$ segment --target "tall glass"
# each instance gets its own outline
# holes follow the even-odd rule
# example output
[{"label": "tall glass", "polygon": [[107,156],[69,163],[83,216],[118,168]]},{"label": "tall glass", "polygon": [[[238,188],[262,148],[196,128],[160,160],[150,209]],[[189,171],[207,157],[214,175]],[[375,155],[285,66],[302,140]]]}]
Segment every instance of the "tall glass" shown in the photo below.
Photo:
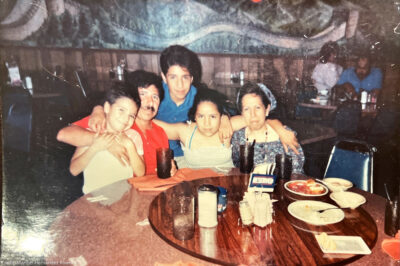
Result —
[{"label": "tall glass", "polygon": [[276,168],[277,180],[281,179],[286,180],[290,180],[292,172],[292,159],[290,155],[284,154],[277,154],[275,157],[276,164]]},{"label": "tall glass", "polygon": [[160,178],[165,179],[170,177],[171,175],[170,174],[172,166],[172,162],[173,154],[172,150],[168,148],[160,148],[156,150],[157,168],[157,176]]},{"label": "tall glass", "polygon": [[384,228],[385,234],[389,235],[390,236],[395,236],[395,235],[400,228],[400,219],[399,198],[396,196],[392,201],[388,200],[386,201],[385,214],[385,224]]},{"label": "tall glass", "polygon": [[178,195],[172,199],[172,205],[173,227],[173,234],[176,239],[183,240],[188,240],[192,238],[194,234],[194,196]]},{"label": "tall glass", "polygon": [[249,173],[253,170],[254,162],[254,145],[251,144],[251,143],[248,143],[240,145],[240,172],[245,173]]}]

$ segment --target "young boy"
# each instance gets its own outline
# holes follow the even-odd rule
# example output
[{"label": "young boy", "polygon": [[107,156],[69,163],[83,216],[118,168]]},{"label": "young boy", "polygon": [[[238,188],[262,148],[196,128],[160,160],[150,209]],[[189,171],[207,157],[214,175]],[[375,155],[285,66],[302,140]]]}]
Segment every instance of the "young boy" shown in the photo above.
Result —
[{"label": "young boy", "polygon": [[[77,148],[71,160],[70,167],[70,172],[74,175],[79,175],[83,170],[84,176],[83,194],[87,194],[94,190],[123,179],[127,179],[133,176],[142,176],[145,172],[145,166],[143,158],[143,144],[139,133],[131,128],[133,124],[140,106],[140,101],[139,96],[129,93],[126,87],[120,84],[116,84],[112,89],[107,92],[103,106],[106,120],[105,128],[105,132],[96,134],[91,145]],[[129,164],[125,166],[120,163],[107,149],[115,139],[126,148],[129,159]]]}]

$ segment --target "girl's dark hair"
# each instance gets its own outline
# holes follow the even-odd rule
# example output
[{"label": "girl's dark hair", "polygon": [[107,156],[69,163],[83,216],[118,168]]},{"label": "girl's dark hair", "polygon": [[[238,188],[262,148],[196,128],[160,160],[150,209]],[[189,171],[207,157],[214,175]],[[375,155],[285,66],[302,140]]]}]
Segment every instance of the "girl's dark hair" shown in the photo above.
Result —
[{"label": "girl's dark hair", "polygon": [[119,82],[121,83],[114,83],[110,90],[108,90],[105,96],[104,101],[105,103],[105,101],[109,102],[110,105],[114,104],[119,98],[125,97],[133,100],[136,104],[138,109],[140,108],[141,102],[137,90],[133,90],[129,88],[126,84]]},{"label": "girl's dark hair", "polygon": [[199,104],[203,102],[209,102],[213,103],[217,106],[218,112],[222,115],[228,115],[227,110],[226,112],[225,104],[226,96],[217,91],[211,89],[205,88],[201,89],[203,90],[198,91],[194,99],[194,100],[193,104],[188,113],[188,116],[189,120],[195,122],[195,115]]},{"label": "girl's dark hair", "polygon": [[266,109],[271,103],[267,96],[264,92],[257,84],[253,83],[245,83],[240,89],[238,93],[239,93],[237,104],[237,107],[240,114],[242,111],[242,99],[245,95],[250,94],[255,94],[261,98],[263,103]]},{"label": "girl's dark hair", "polygon": [[322,46],[322,47],[319,54],[320,58],[319,59],[321,63],[326,63],[328,60],[331,54],[336,53],[338,56],[339,50],[339,46],[336,42],[330,41],[326,43]]}]

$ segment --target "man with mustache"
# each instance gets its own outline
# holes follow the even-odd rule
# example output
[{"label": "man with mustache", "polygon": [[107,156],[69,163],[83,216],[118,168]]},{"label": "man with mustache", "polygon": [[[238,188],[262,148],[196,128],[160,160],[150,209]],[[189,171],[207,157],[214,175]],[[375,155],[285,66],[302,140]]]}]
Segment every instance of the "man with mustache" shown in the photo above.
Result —
[{"label": "man with mustache", "polygon": [[382,71],[378,68],[371,67],[370,57],[366,55],[359,55],[358,58],[356,67],[351,67],[343,71],[337,84],[337,88],[338,92],[343,91],[353,98],[359,98],[359,96],[362,91],[366,91],[371,94],[372,98],[377,98],[380,90],[382,86]]},{"label": "man with mustache", "polygon": [[[141,105],[134,123],[132,129],[136,130],[140,135],[143,143],[144,159],[146,167],[146,175],[156,173],[156,149],[169,147],[167,135],[162,128],[152,122],[157,113],[160,103],[164,97],[164,92],[162,88],[162,81],[160,77],[153,73],[147,72],[142,70],[138,70],[128,74],[126,82],[130,85],[131,89],[138,91],[141,101]],[[85,146],[92,144],[95,132],[84,129],[89,127],[87,117],[71,125],[60,130],[57,136],[57,140],[76,146]],[[128,161],[125,148],[115,141],[108,150],[124,164]],[[171,168],[171,176],[176,172],[176,167]]]}]

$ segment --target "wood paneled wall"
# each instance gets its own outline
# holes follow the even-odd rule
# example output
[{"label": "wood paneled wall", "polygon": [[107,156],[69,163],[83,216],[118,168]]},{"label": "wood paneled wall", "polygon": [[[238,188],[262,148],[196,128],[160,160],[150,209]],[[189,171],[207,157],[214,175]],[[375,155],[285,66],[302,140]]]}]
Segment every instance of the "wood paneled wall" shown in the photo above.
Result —
[{"label": "wood paneled wall", "polygon": [[[23,76],[33,72],[44,68],[53,73],[57,65],[61,66],[65,79],[72,83],[76,83],[73,71],[81,68],[87,73],[90,85],[95,90],[103,91],[110,87],[111,82],[109,75],[110,69],[114,68],[121,59],[125,59],[128,70],[142,69],[160,74],[159,57],[160,52],[150,52],[126,50],[104,50],[59,48],[0,46],[0,60],[4,61],[12,55],[16,56]],[[302,81],[306,84],[310,83],[310,77],[317,60],[316,56],[303,58],[284,56],[258,55],[233,55],[211,54],[198,54],[202,65],[202,82],[212,87],[218,88],[218,83],[222,81],[222,83],[229,81],[231,73],[237,73],[243,70],[247,79],[265,83],[278,93],[283,91],[284,86],[288,80],[295,80]],[[389,99],[398,89],[400,72],[398,67],[393,67],[392,63],[378,62],[385,74],[384,86]],[[234,93],[233,91],[222,91],[227,94]],[[231,98],[235,95],[226,95]],[[353,62],[345,62],[348,64]]]}]

